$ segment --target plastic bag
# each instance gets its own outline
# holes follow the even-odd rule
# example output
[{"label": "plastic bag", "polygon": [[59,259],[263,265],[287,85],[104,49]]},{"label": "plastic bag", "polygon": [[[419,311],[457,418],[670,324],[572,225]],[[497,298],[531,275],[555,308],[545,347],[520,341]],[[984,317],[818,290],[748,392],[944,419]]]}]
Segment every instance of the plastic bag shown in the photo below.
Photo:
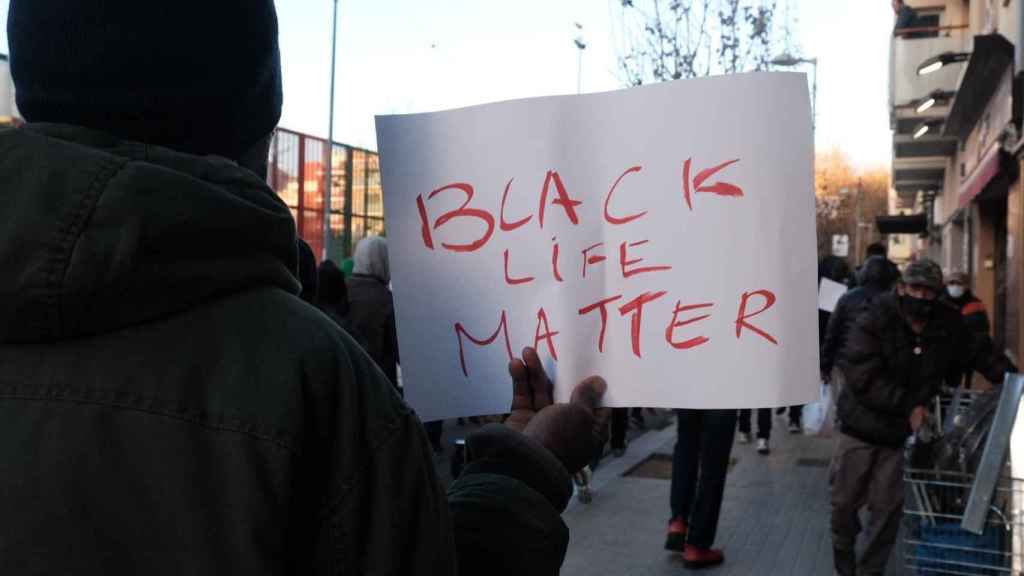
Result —
[{"label": "plastic bag", "polygon": [[802,416],[804,431],[806,435],[815,435],[827,437],[831,436],[833,431],[834,411],[834,404],[831,386],[825,383],[820,384],[821,396],[818,401],[804,406]]}]

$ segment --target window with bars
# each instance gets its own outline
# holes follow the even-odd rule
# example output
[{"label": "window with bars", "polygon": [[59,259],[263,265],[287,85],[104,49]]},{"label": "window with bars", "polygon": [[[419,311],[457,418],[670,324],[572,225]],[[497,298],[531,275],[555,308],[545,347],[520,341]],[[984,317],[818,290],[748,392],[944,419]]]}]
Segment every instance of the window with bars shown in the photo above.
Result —
[{"label": "window with bars", "polygon": [[[289,208],[295,221],[298,233],[311,247],[319,260],[324,255],[338,262],[352,254],[358,241],[368,235],[380,235],[384,233],[383,194],[380,177],[379,158],[376,153],[335,143],[329,151],[326,140],[305,135],[279,128],[275,134],[270,151],[267,178],[269,184]],[[329,161],[331,169],[329,206],[324,206],[328,188],[326,166]],[[325,222],[329,230],[328,244],[324,250]]]}]

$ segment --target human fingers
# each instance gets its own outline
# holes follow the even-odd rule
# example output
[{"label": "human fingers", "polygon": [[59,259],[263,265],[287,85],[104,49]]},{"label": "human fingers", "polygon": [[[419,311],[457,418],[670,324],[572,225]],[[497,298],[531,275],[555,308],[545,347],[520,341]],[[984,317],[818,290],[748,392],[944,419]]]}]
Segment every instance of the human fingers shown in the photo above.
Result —
[{"label": "human fingers", "polygon": [[546,373],[535,349],[531,347],[525,347],[522,353],[522,357],[527,369],[529,376],[529,383],[532,394],[534,409],[538,411],[553,403],[551,382]]},{"label": "human fingers", "polygon": [[509,362],[509,373],[513,383],[513,395],[511,408],[513,411],[520,410],[533,410],[533,399],[530,386],[529,370],[522,360],[517,358]]}]

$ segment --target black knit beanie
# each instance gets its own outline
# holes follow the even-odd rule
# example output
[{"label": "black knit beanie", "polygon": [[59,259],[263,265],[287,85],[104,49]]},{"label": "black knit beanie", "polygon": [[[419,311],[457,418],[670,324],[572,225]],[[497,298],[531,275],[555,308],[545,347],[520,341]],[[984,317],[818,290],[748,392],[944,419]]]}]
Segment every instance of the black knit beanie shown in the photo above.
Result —
[{"label": "black knit beanie", "polygon": [[273,0],[11,0],[8,23],[10,61],[18,108],[27,121],[74,124],[108,132],[125,139],[160,145],[195,154],[214,154],[236,159],[275,128],[283,105],[277,20]]}]

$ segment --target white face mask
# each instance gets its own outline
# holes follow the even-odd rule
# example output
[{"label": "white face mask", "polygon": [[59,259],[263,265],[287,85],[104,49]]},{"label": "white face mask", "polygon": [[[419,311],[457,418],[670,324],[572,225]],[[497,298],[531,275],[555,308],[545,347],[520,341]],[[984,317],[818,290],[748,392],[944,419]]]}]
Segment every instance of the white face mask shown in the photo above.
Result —
[{"label": "white face mask", "polygon": [[946,287],[948,293],[952,298],[957,299],[963,296],[965,292],[965,288],[963,286],[955,285],[950,285]]}]

